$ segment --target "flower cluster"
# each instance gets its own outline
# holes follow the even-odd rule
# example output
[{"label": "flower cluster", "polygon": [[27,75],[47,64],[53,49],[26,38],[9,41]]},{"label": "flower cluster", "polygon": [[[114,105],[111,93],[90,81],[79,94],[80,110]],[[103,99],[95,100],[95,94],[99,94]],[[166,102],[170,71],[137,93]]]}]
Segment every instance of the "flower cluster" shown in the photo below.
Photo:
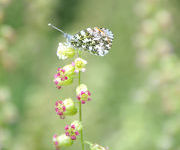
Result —
[{"label": "flower cluster", "polygon": [[69,136],[72,140],[76,140],[76,135],[77,137],[80,133],[78,132],[82,130],[82,126],[80,122],[79,121],[75,121],[70,125],[66,125],[65,128],[65,132],[66,136]]},{"label": "flower cluster", "polygon": [[62,146],[70,146],[74,143],[73,142],[70,137],[69,137],[64,134],[63,134],[59,136],[55,134],[53,137],[53,142],[56,148],[56,150],[57,150]]},{"label": "flower cluster", "polygon": [[57,101],[56,102],[55,106],[55,110],[57,114],[58,116],[59,114],[60,118],[63,118],[61,119],[65,118],[63,117],[65,110],[66,112],[66,107],[64,106],[63,101],[59,101],[61,100]]},{"label": "flower cluster", "polygon": [[90,95],[91,97],[91,94],[88,90],[87,86],[84,84],[80,84],[76,89],[77,98],[80,102],[81,101],[82,104],[85,104],[87,102],[85,101],[90,101],[91,100]]},{"label": "flower cluster", "polygon": [[55,146],[57,150],[61,147],[64,146],[70,146],[72,145],[74,140],[76,140],[76,137],[81,133],[78,133],[82,130],[82,126],[80,122],[79,121],[75,121],[70,124],[72,125],[66,125],[65,128],[65,133],[59,136],[55,134],[53,137],[53,141]]},{"label": "flower cluster", "polygon": [[101,146],[97,144],[94,144],[90,146],[90,150],[108,150],[108,148]]},{"label": "flower cluster", "polygon": [[58,50],[57,49],[57,54],[58,58],[64,60],[68,58],[72,58],[75,54],[75,51],[73,47],[66,43],[59,43]]},{"label": "flower cluster", "polygon": [[55,110],[57,114],[58,115],[59,115],[62,120],[63,118],[64,120],[65,116],[75,115],[77,112],[77,107],[76,109],[74,101],[70,98],[66,99],[64,101],[60,100],[56,101],[55,106]]},{"label": "flower cluster", "polygon": [[57,88],[60,89],[61,89],[62,86],[64,86],[72,84],[73,80],[75,76],[75,71],[76,73],[81,72],[85,72],[85,67],[87,63],[87,61],[81,58],[76,58],[74,62],[72,62],[72,64],[67,65],[62,68],[59,67],[57,70],[56,74],[54,76],[54,82]]},{"label": "flower cluster", "polygon": [[85,67],[84,69],[85,65],[86,67],[87,61],[81,58],[76,58],[74,63],[73,61],[72,64],[75,68],[75,72],[77,73],[81,71],[84,72],[85,72]]},{"label": "flower cluster", "polygon": [[87,141],[86,142],[87,145],[88,143],[90,150],[108,150],[109,148],[108,147],[104,147],[98,144],[92,144],[91,142]]},{"label": "flower cluster", "polygon": [[74,68],[72,65],[67,65],[62,68],[58,68],[57,71],[57,72],[54,76],[54,82],[57,88],[60,89],[62,85],[63,86],[68,85],[72,83],[73,82]]}]

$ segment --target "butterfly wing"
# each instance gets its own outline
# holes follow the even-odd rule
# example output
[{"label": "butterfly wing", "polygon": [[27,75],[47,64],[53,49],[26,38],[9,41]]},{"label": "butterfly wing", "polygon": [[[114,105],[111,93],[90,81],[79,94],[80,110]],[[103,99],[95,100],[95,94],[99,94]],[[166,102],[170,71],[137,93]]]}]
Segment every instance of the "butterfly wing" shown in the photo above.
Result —
[{"label": "butterfly wing", "polygon": [[74,47],[85,50],[85,51],[89,51],[90,53],[95,55],[102,56],[106,55],[109,51],[112,45],[113,38],[113,34],[109,29],[103,28],[93,27],[95,28],[88,28],[85,30],[83,30],[76,34],[71,38],[70,42]]}]

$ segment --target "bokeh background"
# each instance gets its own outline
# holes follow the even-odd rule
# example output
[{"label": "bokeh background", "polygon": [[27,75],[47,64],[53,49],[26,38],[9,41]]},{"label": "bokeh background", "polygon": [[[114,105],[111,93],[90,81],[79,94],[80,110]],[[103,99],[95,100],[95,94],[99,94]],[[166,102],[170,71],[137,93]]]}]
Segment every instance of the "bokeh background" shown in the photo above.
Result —
[{"label": "bokeh background", "polygon": [[[179,16],[180,10],[180,0],[69,0],[0,0],[0,150],[51,150],[55,148],[52,142],[52,137],[55,133],[60,134],[64,132],[63,126],[79,116],[69,117],[65,120],[60,120],[56,115],[54,111],[54,103],[59,98],[71,97],[75,99],[75,90],[77,83],[76,79],[73,85],[57,90],[53,82],[53,77],[57,67],[62,66],[68,62],[59,61],[56,55],[57,46],[59,42],[65,41],[61,33],[52,29],[46,25],[50,22],[59,27],[68,33],[73,34],[83,29],[96,26],[110,28],[113,32],[115,37],[111,51],[107,56],[103,57],[93,56],[87,53],[83,53],[83,58],[88,61],[87,70],[82,76],[82,81],[87,84],[92,94],[92,101],[83,106],[83,118],[85,139],[107,147],[112,150],[180,150],[180,62],[179,58],[180,22]],[[72,147],[64,148],[66,150],[76,150],[81,148],[78,140]]]}]

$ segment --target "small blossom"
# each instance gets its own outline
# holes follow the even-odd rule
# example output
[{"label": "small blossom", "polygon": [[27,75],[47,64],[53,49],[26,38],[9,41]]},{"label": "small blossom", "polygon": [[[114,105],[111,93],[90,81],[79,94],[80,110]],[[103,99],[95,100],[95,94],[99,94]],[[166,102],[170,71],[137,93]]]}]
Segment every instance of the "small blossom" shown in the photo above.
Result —
[{"label": "small blossom", "polygon": [[62,68],[65,70],[67,76],[71,76],[74,75],[75,67],[71,64],[67,65]]},{"label": "small blossom", "polygon": [[66,43],[59,43],[58,50],[57,49],[57,54],[58,58],[64,60],[68,58],[72,58],[73,57],[75,53],[75,49],[71,47],[71,46]]},{"label": "small blossom", "polygon": [[78,94],[82,92],[80,91],[87,91],[88,89],[86,85],[84,84],[80,84],[76,89],[76,93],[78,96]]},{"label": "small blossom", "polygon": [[55,78],[54,81],[55,84],[58,89],[62,88],[60,87],[62,86],[71,84],[73,82],[72,69],[74,72],[73,67],[71,69],[71,67],[67,65],[67,66],[64,67],[66,68],[58,68],[57,72],[54,77]]},{"label": "small blossom", "polygon": [[79,121],[75,121],[70,125],[66,125],[65,128],[65,135],[71,138],[71,140],[76,140],[76,138],[79,134],[79,132],[82,128],[82,126],[80,122]]},{"label": "small blossom", "polygon": [[70,126],[74,126],[78,132],[81,131],[83,126],[82,125],[78,120],[76,120],[70,124],[72,125]]},{"label": "small blossom", "polygon": [[84,142],[86,143],[90,146],[90,150],[109,150],[109,148],[108,147],[104,147],[97,144],[92,144],[91,142],[87,141]]},{"label": "small blossom", "polygon": [[70,146],[74,143],[73,142],[70,137],[65,135],[66,134],[63,134],[59,136],[57,136],[56,133],[53,137],[53,142],[57,150],[61,149],[59,148],[63,146],[65,146],[63,147]]},{"label": "small blossom", "polygon": [[85,104],[87,102],[85,101],[90,101],[91,100],[90,95],[91,97],[91,94],[88,90],[87,86],[84,84],[79,85],[76,89],[77,98],[80,102],[81,101],[82,104]]},{"label": "small blossom", "polygon": [[73,100],[69,98],[67,99],[66,99],[63,101],[60,100],[56,101],[55,106],[55,110],[57,114],[58,115],[59,115],[61,119],[64,119],[66,115],[75,115],[77,112],[77,108],[76,108]]},{"label": "small blossom", "polygon": [[86,67],[87,61],[81,58],[77,58],[74,60],[76,61],[71,64],[74,65],[75,69],[75,72],[78,73],[80,71],[85,72],[85,67],[84,69],[85,65]]},{"label": "small blossom", "polygon": [[77,108],[75,106],[75,102],[70,98],[66,99],[63,101],[63,102],[66,109],[66,112],[65,110],[64,115],[75,115],[77,112]]},{"label": "small blossom", "polygon": [[55,106],[55,110],[57,114],[58,115],[59,115],[61,119],[64,119],[64,113],[66,110],[66,108],[63,102],[64,101],[59,100],[57,102],[56,100]]},{"label": "small blossom", "polygon": [[90,146],[90,150],[108,150],[108,148],[106,147],[101,146],[97,144],[91,144]]}]

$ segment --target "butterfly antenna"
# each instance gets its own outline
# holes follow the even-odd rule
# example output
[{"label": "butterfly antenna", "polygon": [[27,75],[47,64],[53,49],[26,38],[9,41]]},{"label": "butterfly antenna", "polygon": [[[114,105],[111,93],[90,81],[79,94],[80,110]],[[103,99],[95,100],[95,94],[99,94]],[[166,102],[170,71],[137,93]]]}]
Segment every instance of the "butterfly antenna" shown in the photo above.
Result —
[{"label": "butterfly antenna", "polygon": [[47,25],[59,31],[65,35],[66,35],[66,33],[60,29],[50,23]]}]

